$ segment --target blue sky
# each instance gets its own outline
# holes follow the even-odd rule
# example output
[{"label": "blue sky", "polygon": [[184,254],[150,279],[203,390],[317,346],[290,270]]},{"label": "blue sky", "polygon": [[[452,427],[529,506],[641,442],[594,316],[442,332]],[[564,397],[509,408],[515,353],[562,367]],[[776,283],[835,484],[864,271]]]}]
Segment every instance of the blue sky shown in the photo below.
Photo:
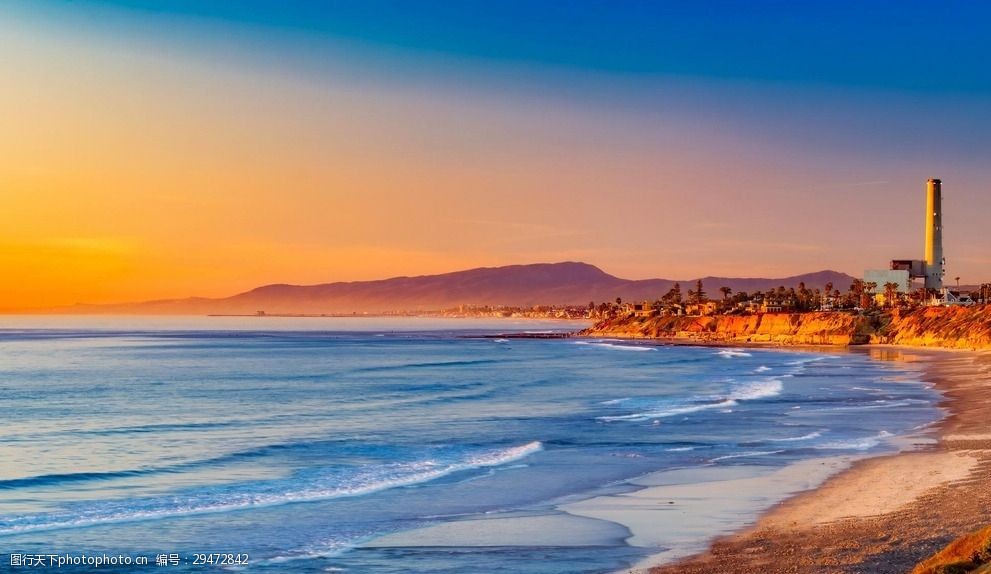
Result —
[{"label": "blue sky", "polygon": [[273,0],[216,1],[180,0],[129,0],[54,2],[43,0],[50,7],[72,10],[97,18],[115,14],[175,22],[174,17],[281,30],[288,35],[322,36],[359,41],[370,47],[454,56],[479,63],[490,61],[658,77],[667,75],[942,92],[987,93],[991,87],[991,75],[987,74],[990,47],[985,36],[991,6],[978,2],[725,2],[582,1],[578,2],[393,1]]}]

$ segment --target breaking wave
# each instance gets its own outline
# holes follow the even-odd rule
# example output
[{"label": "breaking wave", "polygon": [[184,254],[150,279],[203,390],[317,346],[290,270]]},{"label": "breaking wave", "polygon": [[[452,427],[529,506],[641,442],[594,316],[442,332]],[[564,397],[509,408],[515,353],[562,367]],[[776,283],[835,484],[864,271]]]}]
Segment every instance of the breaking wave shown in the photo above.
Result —
[{"label": "breaking wave", "polygon": [[68,510],[51,513],[1,517],[0,534],[84,527],[112,523],[152,520],[181,516],[235,511],[249,508],[359,496],[393,488],[410,486],[431,481],[460,471],[497,466],[516,461],[542,450],[542,442],[534,442],[498,450],[488,450],[447,458],[370,465],[358,468],[329,469],[290,479],[247,484],[221,486],[165,497],[116,501],[81,503]]},{"label": "breaking wave", "polygon": [[[660,403],[655,407],[642,411],[628,414],[599,416],[597,420],[604,422],[627,421],[635,422],[662,418],[715,409],[727,412],[733,412],[726,410],[738,405],[742,401],[752,401],[779,395],[783,390],[783,382],[775,377],[758,381],[735,385],[729,392],[721,396],[697,396],[684,401],[671,401]],[[622,404],[622,400],[614,401],[608,401],[601,404]]]},{"label": "breaking wave", "polygon": [[605,342],[598,342],[576,341],[574,344],[610,349],[632,351],[655,351],[658,349],[652,346],[621,344]]}]

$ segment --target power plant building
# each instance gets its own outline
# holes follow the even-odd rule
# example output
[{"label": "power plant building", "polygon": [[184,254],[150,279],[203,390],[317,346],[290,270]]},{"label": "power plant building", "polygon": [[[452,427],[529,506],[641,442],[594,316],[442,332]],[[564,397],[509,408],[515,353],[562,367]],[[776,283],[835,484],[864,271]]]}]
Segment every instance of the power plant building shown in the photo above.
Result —
[{"label": "power plant building", "polygon": [[940,179],[928,179],[926,189],[926,202],[924,259],[918,260],[900,259],[891,261],[888,270],[866,270],[863,281],[876,283],[879,292],[888,283],[898,283],[900,293],[911,292],[912,280],[918,278],[924,279],[924,288],[930,292],[943,290],[943,282],[945,261],[942,242],[942,196]]}]

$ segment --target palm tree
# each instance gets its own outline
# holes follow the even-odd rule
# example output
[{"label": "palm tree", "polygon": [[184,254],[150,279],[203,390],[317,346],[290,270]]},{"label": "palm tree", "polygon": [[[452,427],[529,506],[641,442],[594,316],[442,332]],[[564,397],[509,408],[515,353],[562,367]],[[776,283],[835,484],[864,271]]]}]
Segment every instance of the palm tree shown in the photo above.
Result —
[{"label": "palm tree", "polygon": [[873,306],[875,300],[874,295],[876,292],[878,285],[876,282],[864,282],[865,300],[862,305],[864,307]]},{"label": "palm tree", "polygon": [[727,299],[732,292],[732,289],[728,287],[724,286],[723,286],[718,289],[722,293],[724,301],[726,299]]},{"label": "palm tree", "polygon": [[865,289],[865,282],[861,279],[854,279],[849,289],[849,299],[853,307],[862,304],[863,297]]},{"label": "palm tree", "polygon": [[884,284],[885,296],[885,302],[888,307],[893,307],[899,291],[899,287],[898,283],[892,282],[888,282]]}]

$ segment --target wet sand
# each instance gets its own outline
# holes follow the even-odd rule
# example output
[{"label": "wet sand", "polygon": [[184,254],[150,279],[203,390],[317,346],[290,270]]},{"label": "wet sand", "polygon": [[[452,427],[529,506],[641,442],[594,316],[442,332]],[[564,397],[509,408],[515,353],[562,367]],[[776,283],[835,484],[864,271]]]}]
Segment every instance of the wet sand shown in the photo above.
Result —
[{"label": "wet sand", "polygon": [[927,380],[935,384],[946,398],[941,405],[949,415],[930,431],[934,440],[921,440],[910,450],[898,454],[857,461],[816,488],[779,503],[746,530],[717,539],[706,552],[669,565],[649,569],[650,574],[769,573],[849,573],[878,574],[910,572],[914,565],[958,536],[991,523],[991,353],[947,352],[880,347],[869,350],[879,360],[924,361]]}]

